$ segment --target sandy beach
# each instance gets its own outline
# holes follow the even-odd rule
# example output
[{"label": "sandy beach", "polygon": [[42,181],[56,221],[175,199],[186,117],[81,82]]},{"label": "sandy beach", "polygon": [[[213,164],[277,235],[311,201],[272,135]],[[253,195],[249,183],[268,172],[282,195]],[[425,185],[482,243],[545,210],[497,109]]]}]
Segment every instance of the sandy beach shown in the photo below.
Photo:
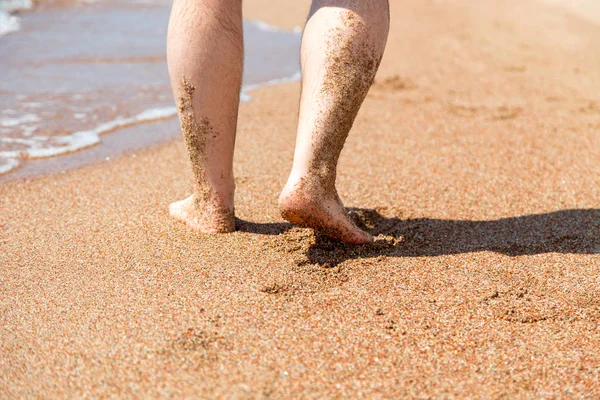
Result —
[{"label": "sandy beach", "polygon": [[[599,398],[600,389],[600,24],[563,8],[532,0],[442,1],[392,0],[390,36],[382,65],[342,153],[338,182],[339,194],[358,220],[378,237],[374,245],[345,246],[286,223],[277,213],[276,200],[291,167],[300,84],[290,83],[255,90],[251,102],[241,105],[235,158],[237,232],[221,235],[198,235],[168,216],[168,205],[192,192],[191,173],[182,139],[60,174],[0,183],[0,398],[362,398]],[[309,3],[245,0],[245,17],[289,29],[303,24]]]}]

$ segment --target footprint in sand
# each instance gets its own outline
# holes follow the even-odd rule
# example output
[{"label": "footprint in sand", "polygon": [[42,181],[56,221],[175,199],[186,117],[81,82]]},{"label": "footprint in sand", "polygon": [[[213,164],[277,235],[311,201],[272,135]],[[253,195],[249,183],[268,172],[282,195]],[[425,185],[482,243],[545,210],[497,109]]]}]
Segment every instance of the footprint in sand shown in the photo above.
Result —
[{"label": "footprint in sand", "polygon": [[270,283],[263,285],[260,289],[261,292],[271,295],[279,295],[289,291],[291,289],[289,285],[277,282],[270,282]]},{"label": "footprint in sand", "polygon": [[579,108],[579,111],[584,114],[600,114],[600,102],[590,100],[586,105]]},{"label": "footprint in sand", "polygon": [[490,118],[496,120],[504,120],[513,119],[519,116],[522,112],[521,107],[515,106],[499,106],[501,107],[496,107],[489,110],[490,114]]},{"label": "footprint in sand", "polygon": [[383,91],[399,91],[417,89],[418,85],[408,78],[404,78],[397,75],[393,75],[382,80],[378,80],[373,83],[372,88],[376,90]]},{"label": "footprint in sand", "polygon": [[231,350],[231,344],[222,333],[222,324],[219,315],[215,318],[208,318],[205,323],[198,326],[188,328],[172,339],[168,340],[168,344],[162,353],[166,356],[180,358],[184,355],[189,360],[195,363],[212,362],[217,360],[222,352]]},{"label": "footprint in sand", "polygon": [[558,299],[543,294],[527,288],[514,288],[506,290],[494,290],[489,294],[483,297],[480,302],[485,305],[491,308],[493,314],[496,319],[502,320],[513,323],[529,324],[541,322],[547,320],[552,320],[561,319],[567,317],[570,313],[569,307]]},{"label": "footprint in sand", "polygon": [[173,347],[177,350],[182,350],[186,352],[190,352],[202,350],[208,350],[217,346],[218,342],[223,339],[217,332],[213,332],[191,328],[189,328],[176,338],[173,342]]},{"label": "footprint in sand", "polygon": [[451,114],[463,117],[471,117],[482,116],[485,118],[492,120],[507,120],[516,118],[522,114],[522,108],[518,106],[505,105],[497,106],[474,105],[457,103],[448,103],[448,109]]},{"label": "footprint in sand", "polygon": [[514,66],[508,66],[504,67],[504,70],[508,72],[513,72],[518,73],[525,72],[527,69],[527,67],[522,65],[518,66],[512,65]]}]

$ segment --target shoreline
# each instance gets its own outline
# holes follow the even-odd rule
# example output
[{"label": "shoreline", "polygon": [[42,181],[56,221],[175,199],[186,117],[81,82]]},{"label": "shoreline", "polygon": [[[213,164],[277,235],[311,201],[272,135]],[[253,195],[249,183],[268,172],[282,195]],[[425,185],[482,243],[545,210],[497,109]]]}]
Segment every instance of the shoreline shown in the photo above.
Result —
[{"label": "shoreline", "polygon": [[[63,173],[69,170],[97,164],[125,155],[134,155],[138,152],[146,150],[180,139],[181,135],[175,107],[171,109],[164,109],[163,115],[158,117],[131,124],[118,120],[103,124],[90,132],[101,129],[102,127],[121,122],[118,127],[98,134],[97,140],[74,151],[66,152],[56,156],[36,157],[27,160],[24,165],[20,165],[4,173],[0,173],[0,183],[29,179],[57,173]],[[259,84],[246,85],[241,92],[241,104],[252,100],[251,92],[255,90],[285,83],[298,81],[301,77],[297,74],[288,78],[276,79]]]},{"label": "shoreline", "polygon": [[[24,20],[26,30],[2,39],[3,50],[13,57],[0,67],[7,88],[0,93],[0,182],[44,173],[43,161],[27,166],[25,171],[15,171],[32,160],[73,153],[97,145],[108,135],[127,127],[138,126],[136,134],[139,144],[119,144],[113,136],[110,146],[90,153],[89,163],[97,162],[94,153],[107,154],[101,158],[116,156],[128,149],[165,142],[176,136],[177,132],[161,132],[147,124],[177,115],[172,99],[164,54],[164,40],[169,11],[166,1],[156,0],[136,6],[117,1],[84,6],[44,9],[28,14]],[[287,31],[269,25],[259,20],[244,20],[244,32],[247,52],[241,100],[246,102],[251,98],[246,92],[262,86],[298,79],[299,66],[294,54],[299,46],[300,36],[297,30]],[[144,16],[146,22],[130,33],[123,23]],[[64,168],[82,165],[85,155],[79,155],[65,160]],[[76,28],[81,39],[72,41],[68,48],[62,45],[65,35],[71,36]],[[60,161],[53,160],[48,167],[55,172]],[[145,36],[143,44],[136,42],[136,34]],[[112,27],[114,31],[106,38],[103,32]],[[23,49],[45,47],[33,53]],[[152,131],[152,135],[143,135],[144,130]],[[77,159],[75,165],[68,162]]]}]

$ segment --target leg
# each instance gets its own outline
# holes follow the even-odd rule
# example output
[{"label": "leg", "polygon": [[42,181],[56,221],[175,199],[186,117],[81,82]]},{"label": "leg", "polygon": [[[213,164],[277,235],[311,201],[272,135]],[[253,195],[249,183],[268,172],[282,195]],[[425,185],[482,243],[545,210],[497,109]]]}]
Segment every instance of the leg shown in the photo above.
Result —
[{"label": "leg", "polygon": [[371,236],[357,227],[346,212],[335,188],[337,162],[353,122],[373,80],[385,47],[389,24],[389,10],[387,0],[314,0],[303,37],[301,58],[303,77],[297,138],[292,171],[279,200],[282,216],[294,224],[311,227],[322,231],[330,237],[351,243],[365,243],[373,240]]},{"label": "leg", "polygon": [[170,206],[170,212],[172,216],[187,223],[192,228],[205,233],[229,232],[234,230],[234,210],[233,206],[234,184],[232,165],[243,64],[243,44],[241,0],[174,0],[169,25],[167,44],[167,53],[169,72],[172,88],[178,107],[182,131],[190,158],[195,184],[193,195]]}]

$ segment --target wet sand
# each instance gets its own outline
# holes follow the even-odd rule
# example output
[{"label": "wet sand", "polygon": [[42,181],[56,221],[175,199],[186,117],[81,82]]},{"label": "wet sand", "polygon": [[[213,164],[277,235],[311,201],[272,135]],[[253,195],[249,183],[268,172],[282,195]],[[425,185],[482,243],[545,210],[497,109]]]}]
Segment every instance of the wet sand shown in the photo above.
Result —
[{"label": "wet sand", "polygon": [[[432,2],[392,1],[391,33],[381,68],[342,153],[338,181],[340,194],[357,218],[380,239],[371,247],[345,247],[284,223],[276,211],[276,200],[291,164],[299,83],[259,89],[241,109],[235,162],[238,232],[216,236],[196,234],[168,216],[168,204],[187,195],[193,188],[183,140],[81,169],[0,186],[0,398],[59,398],[70,397],[331,398],[366,397],[595,398],[600,396],[600,162],[600,26],[554,7],[531,1]],[[265,20],[286,27],[302,24],[304,7],[247,0],[247,17]]]}]

